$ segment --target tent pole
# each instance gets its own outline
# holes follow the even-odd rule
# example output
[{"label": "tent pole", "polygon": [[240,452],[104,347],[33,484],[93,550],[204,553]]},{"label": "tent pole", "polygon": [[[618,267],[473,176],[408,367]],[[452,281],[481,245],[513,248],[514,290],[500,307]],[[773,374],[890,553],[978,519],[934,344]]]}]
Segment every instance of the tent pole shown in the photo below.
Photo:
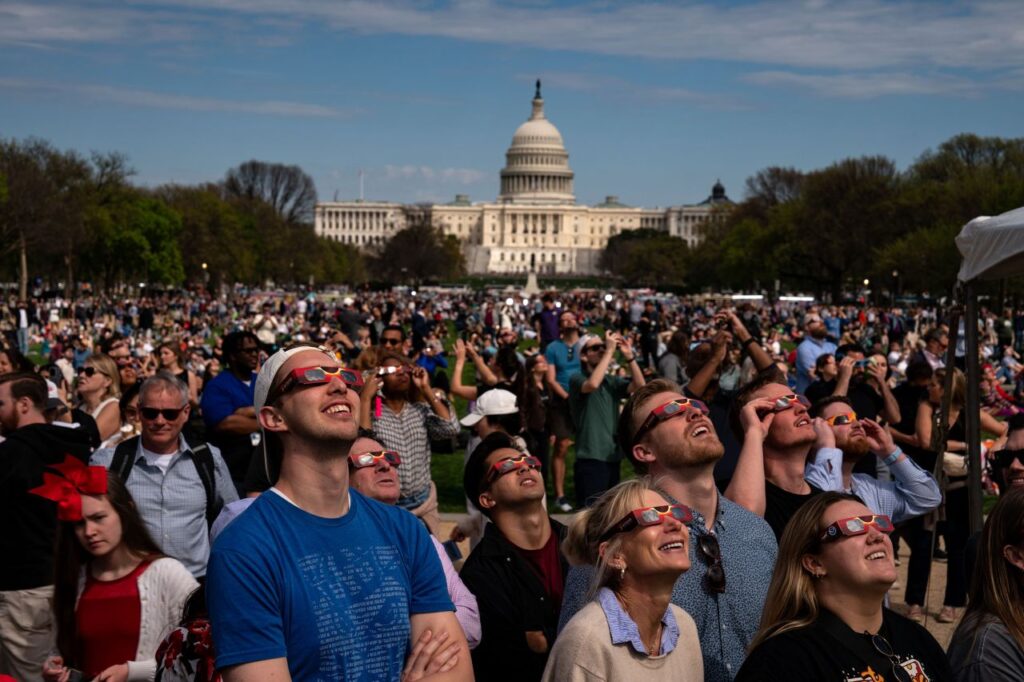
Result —
[{"label": "tent pole", "polygon": [[964,291],[965,305],[964,328],[966,352],[966,400],[965,429],[967,442],[969,506],[970,528],[973,534],[981,531],[983,522],[982,511],[983,493],[981,481],[981,468],[982,468],[979,418],[980,412],[979,378],[977,294],[974,281],[965,283]]}]

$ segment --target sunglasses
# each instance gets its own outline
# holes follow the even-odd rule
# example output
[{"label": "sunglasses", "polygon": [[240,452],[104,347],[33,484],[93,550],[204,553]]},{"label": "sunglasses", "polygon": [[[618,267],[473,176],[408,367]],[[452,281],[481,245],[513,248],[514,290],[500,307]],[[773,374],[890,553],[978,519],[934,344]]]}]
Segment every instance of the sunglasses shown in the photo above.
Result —
[{"label": "sunglasses", "polygon": [[705,403],[699,400],[687,398],[679,398],[654,408],[634,435],[633,444],[637,443],[651,430],[658,424],[673,417],[683,415],[690,409],[698,411],[704,415],[709,415],[709,408]]},{"label": "sunglasses", "polygon": [[400,465],[401,459],[398,452],[391,450],[384,450],[355,454],[349,454],[349,460],[353,467],[357,468],[376,467],[381,460],[386,462],[392,467],[396,467]]},{"label": "sunglasses", "polygon": [[163,416],[166,421],[171,422],[177,419],[185,408],[184,406],[180,408],[167,408],[163,409],[151,407],[147,407],[139,406],[138,411],[142,418],[148,421],[156,420],[159,416]]},{"label": "sunglasses", "polygon": [[541,469],[541,463],[539,459],[531,455],[524,454],[514,458],[504,459],[495,463],[489,471],[485,483],[490,484],[505,474],[522,469]]},{"label": "sunglasses", "polygon": [[594,344],[587,347],[584,351],[585,352],[603,351],[607,348],[605,344]]},{"label": "sunglasses", "polygon": [[399,338],[385,337],[380,340],[381,345],[386,346],[398,346],[402,344],[402,340]]},{"label": "sunglasses", "polygon": [[693,519],[693,511],[684,504],[673,504],[648,507],[633,510],[610,528],[599,538],[599,542],[605,542],[616,534],[628,532],[638,527],[646,527],[660,524],[666,518],[672,518],[683,524],[689,524]]},{"label": "sunglasses", "polygon": [[715,593],[724,593],[726,588],[726,578],[722,563],[721,550],[717,537],[709,533],[699,535],[697,546],[699,553],[708,565],[705,575],[705,580],[708,590]]},{"label": "sunglasses", "polygon": [[880,634],[871,635],[871,641],[873,646],[877,652],[889,660],[893,676],[892,680],[899,680],[903,678],[897,671],[902,670],[905,676],[909,679],[910,675],[906,671],[887,639]]},{"label": "sunglasses", "polygon": [[1010,467],[1015,460],[1024,465],[1024,450],[1018,449],[1005,449],[994,452],[994,456],[997,467],[1002,468]]},{"label": "sunglasses", "polygon": [[857,422],[858,418],[856,413],[851,411],[852,412],[832,416],[825,419],[826,423],[833,426],[839,426],[852,424]]},{"label": "sunglasses", "polygon": [[820,537],[820,541],[828,541],[846,537],[861,535],[867,533],[869,527],[874,527],[881,532],[890,533],[895,529],[888,515],[863,515],[841,519],[829,525]]},{"label": "sunglasses", "polygon": [[78,372],[79,376],[83,375],[90,378],[98,374],[106,375],[105,373],[95,367],[91,366],[80,368]]},{"label": "sunglasses", "polygon": [[776,413],[784,411],[793,407],[797,404],[799,404],[806,408],[811,408],[811,403],[805,396],[798,394],[788,394],[790,395],[781,396],[775,400],[774,406],[770,409],[757,411],[758,415],[762,417],[770,413]]},{"label": "sunglasses", "polygon": [[402,366],[391,365],[389,366],[380,367],[377,372],[379,376],[383,376],[395,374],[403,374],[409,371],[408,367]]},{"label": "sunglasses", "polygon": [[299,386],[309,386],[326,384],[336,377],[340,378],[350,390],[357,391],[363,386],[362,375],[357,371],[341,367],[319,366],[297,368],[291,371],[281,383],[276,391],[274,400],[267,399],[267,403],[271,404],[288,392]]}]

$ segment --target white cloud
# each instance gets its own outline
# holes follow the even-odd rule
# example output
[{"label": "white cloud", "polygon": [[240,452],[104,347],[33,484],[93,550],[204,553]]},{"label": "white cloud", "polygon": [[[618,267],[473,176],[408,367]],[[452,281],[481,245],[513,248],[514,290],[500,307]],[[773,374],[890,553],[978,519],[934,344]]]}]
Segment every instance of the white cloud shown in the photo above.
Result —
[{"label": "white cloud", "polygon": [[93,84],[69,84],[7,78],[0,78],[0,90],[17,90],[48,94],[68,94],[80,96],[96,101],[148,108],[207,112],[226,112],[289,117],[348,118],[355,115],[356,111],[300,102],[265,100],[248,101],[174,94],[154,91]]},{"label": "white cloud", "polygon": [[808,74],[780,71],[763,71],[745,75],[744,80],[756,85],[789,87],[810,90],[824,96],[851,99],[865,99],[893,95],[919,95],[974,96],[980,94],[979,84],[968,79],[949,76],[924,76],[903,72],[820,74]]},{"label": "white cloud", "polygon": [[430,166],[404,165],[386,165],[383,170],[383,178],[390,181],[399,180],[421,180],[452,184],[471,185],[486,179],[486,174],[482,171],[477,169],[461,168],[435,168]]}]

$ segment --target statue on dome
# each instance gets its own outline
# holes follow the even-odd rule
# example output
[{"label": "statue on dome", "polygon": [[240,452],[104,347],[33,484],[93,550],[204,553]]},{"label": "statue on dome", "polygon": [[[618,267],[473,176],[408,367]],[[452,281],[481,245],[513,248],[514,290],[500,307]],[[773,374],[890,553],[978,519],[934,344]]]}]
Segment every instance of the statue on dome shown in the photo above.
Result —
[{"label": "statue on dome", "polygon": [[535,98],[533,99],[542,99],[541,92],[541,80],[537,78],[536,83]]}]

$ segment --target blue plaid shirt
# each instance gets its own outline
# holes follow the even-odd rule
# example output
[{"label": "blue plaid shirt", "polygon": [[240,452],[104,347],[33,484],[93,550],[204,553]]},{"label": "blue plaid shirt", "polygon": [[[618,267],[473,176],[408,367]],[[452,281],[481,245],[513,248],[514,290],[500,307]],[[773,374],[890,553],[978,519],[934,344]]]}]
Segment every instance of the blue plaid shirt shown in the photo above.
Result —
[{"label": "blue plaid shirt", "polygon": [[[142,451],[141,438],[136,451],[135,460],[126,485],[151,535],[165,554],[178,560],[197,578],[205,575],[210,549],[210,545],[206,514],[207,502],[205,490],[192,459],[188,443],[181,435],[178,453],[172,458],[166,474],[157,466],[148,463]],[[225,505],[239,499],[223,458],[215,447],[208,446],[214,462],[215,492]],[[89,464],[109,467],[116,448],[106,448],[93,453]]]},{"label": "blue plaid shirt", "polygon": [[[726,591],[720,594],[708,591],[703,581],[708,564],[697,550],[698,537],[709,532],[703,517],[696,510],[690,528],[689,549],[692,568],[676,580],[671,601],[687,612],[695,621],[701,644],[706,682],[726,682],[732,680],[738,672],[746,655],[746,650],[758,628],[764,603],[777,555],[777,545],[773,532],[764,520],[723,497],[719,495],[717,516],[712,531],[719,542],[726,579]],[[559,631],[585,604],[585,599],[594,571],[593,566],[576,566],[571,569],[566,578],[559,627]],[[669,501],[674,502],[668,495],[661,492]]]}]

